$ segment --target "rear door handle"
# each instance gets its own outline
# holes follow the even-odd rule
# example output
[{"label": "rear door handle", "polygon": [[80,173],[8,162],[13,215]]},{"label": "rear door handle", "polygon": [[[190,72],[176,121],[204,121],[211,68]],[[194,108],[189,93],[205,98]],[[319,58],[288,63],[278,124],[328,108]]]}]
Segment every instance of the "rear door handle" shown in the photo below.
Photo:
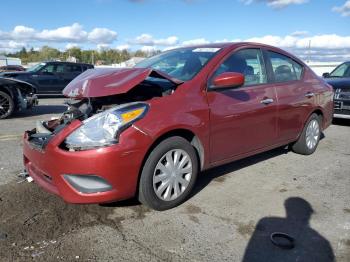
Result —
[{"label": "rear door handle", "polygon": [[305,95],[305,97],[310,98],[314,97],[316,95],[312,92],[307,92]]},{"label": "rear door handle", "polygon": [[260,103],[263,104],[267,105],[274,102],[275,101],[271,98],[268,98],[261,100]]}]

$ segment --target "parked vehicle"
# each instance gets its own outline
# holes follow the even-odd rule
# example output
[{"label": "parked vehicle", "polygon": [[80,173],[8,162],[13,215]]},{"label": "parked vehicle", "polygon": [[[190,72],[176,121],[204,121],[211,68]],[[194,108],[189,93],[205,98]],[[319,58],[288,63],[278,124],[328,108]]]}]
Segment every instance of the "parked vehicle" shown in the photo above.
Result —
[{"label": "parked vehicle", "polygon": [[319,78],[302,61],[280,49],[265,45],[250,43],[225,43],[182,48],[165,52],[141,62],[133,69],[103,69],[88,70],[76,78],[64,89],[63,94],[74,99],[65,113],[58,119],[38,123],[36,128],[24,134],[24,161],[27,172],[42,187],[71,203],[100,203],[130,198],[136,195],[142,203],[156,210],[164,210],[177,206],[189,197],[200,171],[278,147],[290,144],[293,151],[305,155],[311,154],[316,150],[322,131],[331,124],[333,109],[333,88]]},{"label": "parked vehicle", "polygon": [[0,72],[12,72],[21,71],[25,71],[25,68],[23,66],[17,65],[8,65],[4,66],[1,66],[0,68]]},{"label": "parked vehicle", "polygon": [[323,76],[328,83],[333,86],[335,94],[334,97],[334,118],[341,118],[350,119],[350,61],[342,64],[337,67],[330,73],[324,73]]},{"label": "parked vehicle", "polygon": [[30,108],[37,104],[37,98],[34,94],[34,87],[30,84],[19,80],[0,77],[0,119],[9,118],[14,112]]},{"label": "parked vehicle", "polygon": [[38,64],[24,72],[10,72],[2,73],[1,76],[18,79],[32,84],[35,88],[37,94],[61,94],[65,86],[77,76],[83,72],[88,69],[92,69],[94,65],[87,64],[64,62],[55,61],[53,62],[45,62]]}]

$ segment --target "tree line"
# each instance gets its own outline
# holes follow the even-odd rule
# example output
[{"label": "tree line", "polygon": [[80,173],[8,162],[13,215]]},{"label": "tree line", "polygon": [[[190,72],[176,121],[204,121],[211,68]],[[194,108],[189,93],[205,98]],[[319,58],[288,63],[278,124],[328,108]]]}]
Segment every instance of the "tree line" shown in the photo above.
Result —
[{"label": "tree line", "polygon": [[5,56],[12,57],[20,58],[23,64],[27,64],[32,62],[36,62],[54,60],[66,61],[69,57],[73,57],[77,59],[77,62],[98,64],[111,64],[124,62],[132,57],[147,57],[159,53],[160,51],[151,52],[151,53],[140,50],[135,51],[121,50],[112,49],[94,50],[84,50],[78,47],[73,47],[63,51],[48,46],[44,46],[39,50],[34,50],[34,47],[27,50],[24,46],[21,50],[15,52],[9,53],[4,53]]}]

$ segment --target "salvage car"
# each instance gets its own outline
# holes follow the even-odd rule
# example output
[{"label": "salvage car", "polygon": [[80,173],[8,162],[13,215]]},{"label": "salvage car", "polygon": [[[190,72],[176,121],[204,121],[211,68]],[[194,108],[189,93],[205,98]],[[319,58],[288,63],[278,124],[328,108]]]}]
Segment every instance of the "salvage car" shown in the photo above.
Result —
[{"label": "salvage car", "polygon": [[177,206],[190,196],[199,172],[226,163],[289,144],[294,152],[306,155],[312,154],[316,150],[322,131],[331,124],[333,109],[333,89],[299,59],[280,49],[266,45],[251,43],[224,43],[181,48],[168,51],[142,61],[134,68],[89,70],[74,79],[63,91],[64,95],[73,99],[68,110],[60,118],[37,123],[36,128],[25,132],[23,149],[25,169],[34,180],[46,190],[62,197],[68,203],[96,203],[111,202],[137,196],[142,203],[156,210],[165,210]]},{"label": "salvage car", "polygon": [[328,83],[333,86],[335,94],[334,99],[334,118],[339,118],[350,119],[350,61],[341,64],[337,67],[330,73],[324,73],[323,76]]},{"label": "salvage car", "polygon": [[5,72],[0,74],[0,76],[18,79],[32,84],[35,88],[37,94],[62,94],[62,90],[66,87],[66,85],[76,77],[83,72],[88,69],[92,69],[94,65],[79,63],[75,63],[55,61],[50,61],[48,62],[43,62],[36,65],[24,72]]},{"label": "salvage car", "polygon": [[37,97],[34,94],[34,87],[29,83],[18,80],[0,77],[0,119],[8,118],[14,113],[25,109],[29,109],[38,103]]}]

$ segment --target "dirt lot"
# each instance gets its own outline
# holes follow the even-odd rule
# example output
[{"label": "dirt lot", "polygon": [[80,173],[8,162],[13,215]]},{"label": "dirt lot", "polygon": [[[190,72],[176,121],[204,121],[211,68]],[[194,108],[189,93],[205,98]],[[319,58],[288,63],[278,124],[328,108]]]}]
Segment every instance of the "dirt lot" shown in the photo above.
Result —
[{"label": "dirt lot", "polygon": [[[191,198],[181,206],[172,210],[163,212],[152,211],[132,200],[106,205],[68,205],[60,199],[43,191],[34,183],[19,182],[18,173],[22,170],[21,137],[23,131],[33,127],[36,119],[46,119],[63,111],[62,99],[41,99],[41,105],[31,112],[22,112],[12,119],[0,121],[0,261],[97,261],[165,261],[330,261],[334,258],[338,261],[350,261],[350,121],[339,121],[327,129],[316,153],[310,156],[300,156],[282,148],[207,171],[200,176],[195,192]],[[280,231],[288,233],[295,237],[295,248],[290,250],[281,249],[273,245],[269,240],[270,232]]]}]

